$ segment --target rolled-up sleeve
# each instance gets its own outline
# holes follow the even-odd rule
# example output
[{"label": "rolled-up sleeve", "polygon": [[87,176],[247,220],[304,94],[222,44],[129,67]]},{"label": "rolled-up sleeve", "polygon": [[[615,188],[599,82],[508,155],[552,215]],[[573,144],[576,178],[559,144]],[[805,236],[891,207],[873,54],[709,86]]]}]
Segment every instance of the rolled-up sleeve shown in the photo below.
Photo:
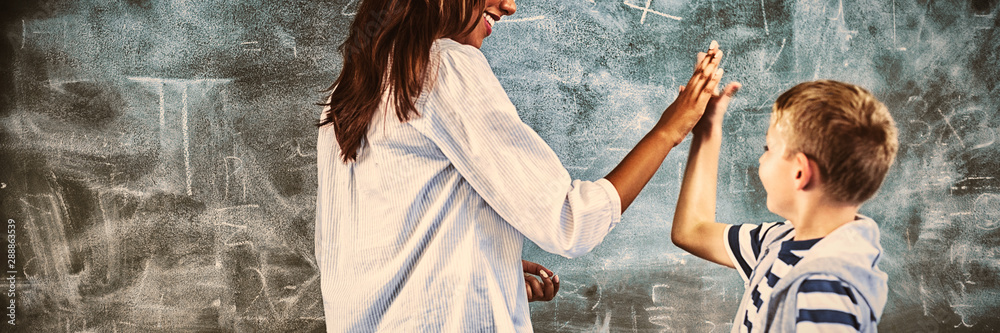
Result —
[{"label": "rolled-up sleeve", "polygon": [[546,251],[568,257],[580,256],[595,247],[620,220],[620,200],[614,186],[606,178],[592,182],[572,179],[554,152],[537,133],[522,121],[481,52],[470,46],[448,45],[440,49],[440,62],[435,73],[437,79],[429,92],[416,103],[421,116],[410,120],[411,125],[434,142],[462,176],[492,209],[526,237]]}]

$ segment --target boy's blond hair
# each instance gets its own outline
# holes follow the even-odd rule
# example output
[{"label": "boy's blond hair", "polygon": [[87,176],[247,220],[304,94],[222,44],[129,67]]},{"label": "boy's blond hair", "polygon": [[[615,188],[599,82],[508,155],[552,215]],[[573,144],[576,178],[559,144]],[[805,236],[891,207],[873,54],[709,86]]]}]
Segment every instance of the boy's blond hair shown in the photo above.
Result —
[{"label": "boy's blond hair", "polygon": [[895,158],[898,147],[896,126],[887,108],[868,91],[855,85],[829,80],[820,80],[799,84],[783,93],[774,103],[771,122],[786,141],[789,154],[803,153],[818,165],[819,175],[824,185],[826,194],[836,201],[852,204],[860,204],[872,197],[878,190]]}]

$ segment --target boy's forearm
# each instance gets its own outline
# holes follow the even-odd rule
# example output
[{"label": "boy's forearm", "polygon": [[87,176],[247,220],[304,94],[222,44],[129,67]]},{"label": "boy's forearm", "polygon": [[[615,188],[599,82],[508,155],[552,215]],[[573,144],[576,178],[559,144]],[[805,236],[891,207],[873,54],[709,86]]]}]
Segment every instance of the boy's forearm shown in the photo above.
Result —
[{"label": "boy's forearm", "polygon": [[696,236],[700,236],[703,231],[702,224],[715,223],[715,216],[717,188],[718,165],[722,133],[721,125],[717,125],[710,128],[696,128],[693,138],[675,213],[671,235],[675,244],[689,252],[691,243],[700,243]]}]

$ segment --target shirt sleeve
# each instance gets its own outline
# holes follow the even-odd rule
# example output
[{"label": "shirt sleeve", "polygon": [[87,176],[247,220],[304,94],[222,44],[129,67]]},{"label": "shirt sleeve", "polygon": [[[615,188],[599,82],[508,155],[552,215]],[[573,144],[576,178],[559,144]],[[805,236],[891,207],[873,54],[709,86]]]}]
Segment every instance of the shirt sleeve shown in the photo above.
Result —
[{"label": "shirt sleeve", "polygon": [[434,142],[464,178],[492,209],[526,237],[546,251],[568,257],[576,257],[589,251],[603,240],[604,236],[620,221],[620,199],[613,185],[604,178],[595,182],[572,180],[555,153],[534,130],[521,121],[514,107],[480,51],[472,47],[448,45],[440,51],[440,62],[432,88],[416,102],[421,115],[409,123]]},{"label": "shirt sleeve", "polygon": [[745,282],[748,282],[752,273],[753,269],[757,265],[765,237],[777,227],[783,226],[784,222],[771,222],[773,223],[731,225],[726,228],[723,241],[734,267],[735,267]]},{"label": "shirt sleeve", "polygon": [[796,332],[858,332],[860,328],[860,320],[870,317],[860,313],[861,309],[858,305],[857,292],[853,287],[834,276],[821,274],[808,277],[800,286],[797,295],[797,309]]}]

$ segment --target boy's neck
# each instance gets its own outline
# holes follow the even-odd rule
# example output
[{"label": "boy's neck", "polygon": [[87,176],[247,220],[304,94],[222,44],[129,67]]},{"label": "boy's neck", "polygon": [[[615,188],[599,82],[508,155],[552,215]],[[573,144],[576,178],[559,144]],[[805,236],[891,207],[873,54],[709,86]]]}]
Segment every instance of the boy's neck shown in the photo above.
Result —
[{"label": "boy's neck", "polygon": [[797,241],[802,240],[807,240],[825,237],[841,226],[855,220],[859,209],[859,205],[847,204],[830,202],[829,200],[818,199],[816,200],[807,200],[796,209],[795,216],[790,217],[789,222],[795,227],[795,233],[793,240]]}]

